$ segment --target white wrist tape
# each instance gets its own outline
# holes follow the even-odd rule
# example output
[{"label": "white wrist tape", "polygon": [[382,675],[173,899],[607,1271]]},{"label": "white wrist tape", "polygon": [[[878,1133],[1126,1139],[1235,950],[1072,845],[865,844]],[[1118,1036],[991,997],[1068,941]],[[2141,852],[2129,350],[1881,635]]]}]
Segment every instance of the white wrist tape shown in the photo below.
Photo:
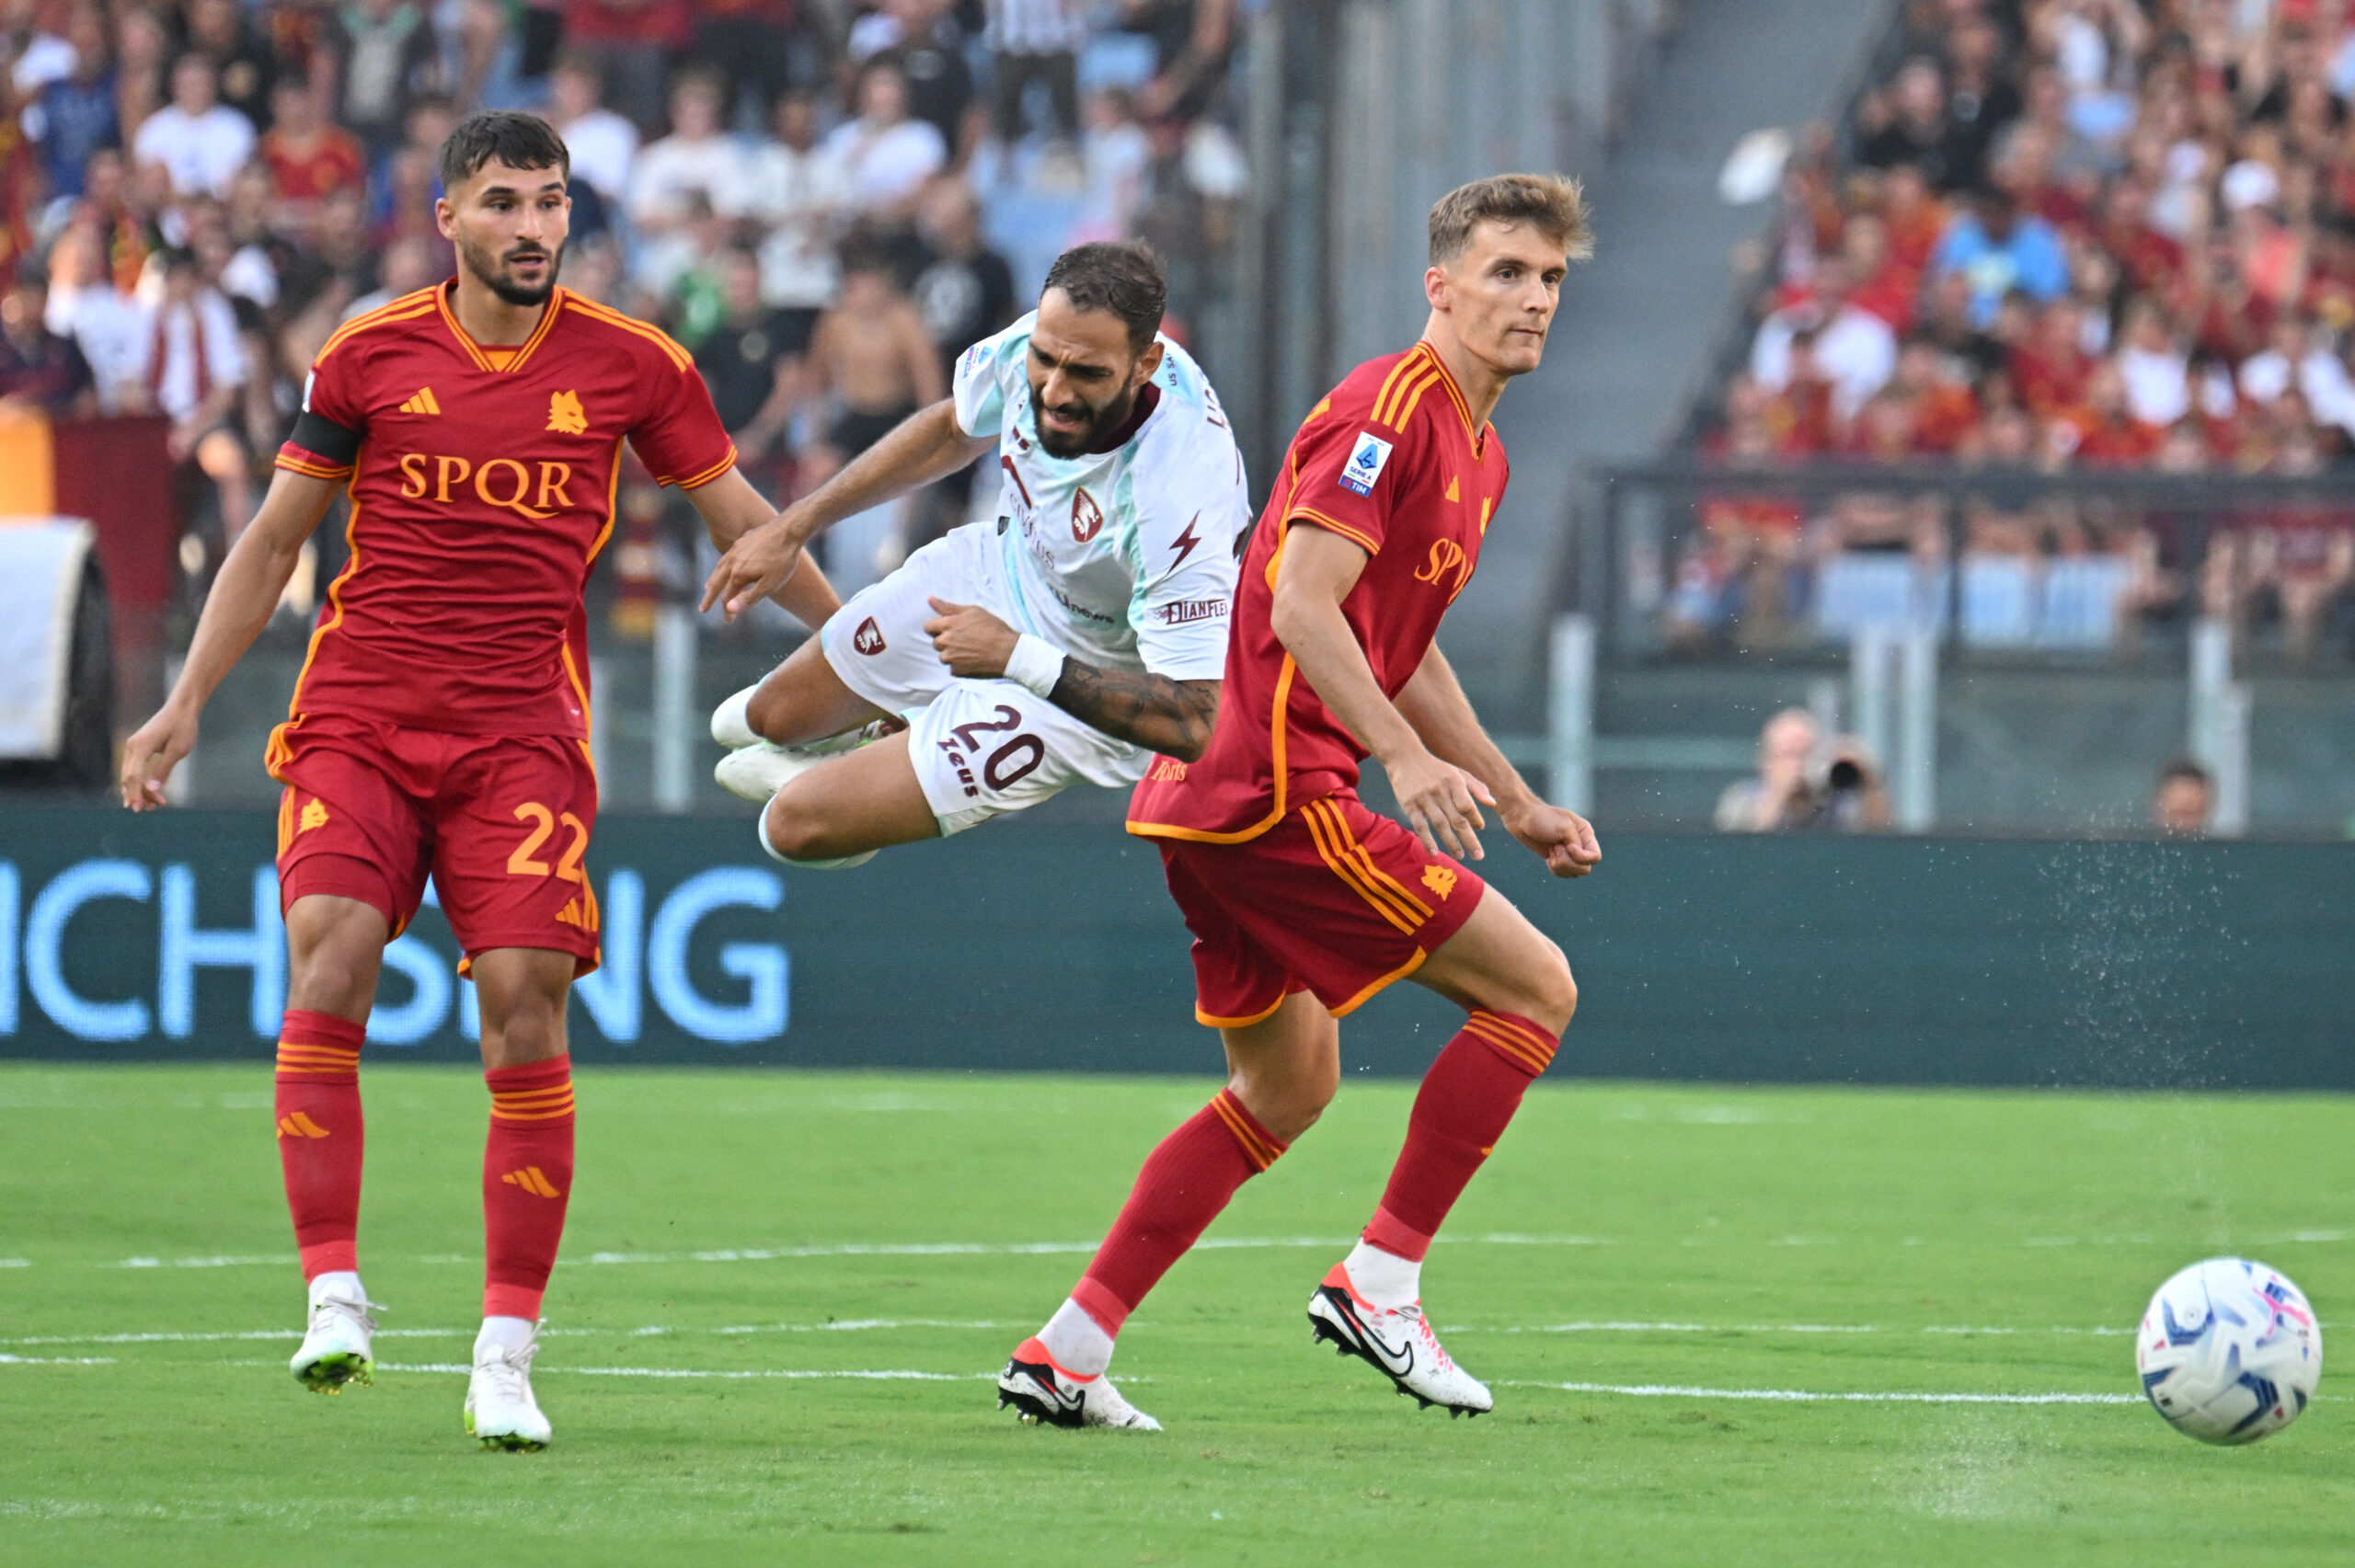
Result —
[{"label": "white wrist tape", "polygon": [[1007,660],[1005,676],[1043,698],[1051,700],[1051,693],[1063,672],[1065,655],[1041,637],[1028,633],[1019,635],[1015,648]]}]

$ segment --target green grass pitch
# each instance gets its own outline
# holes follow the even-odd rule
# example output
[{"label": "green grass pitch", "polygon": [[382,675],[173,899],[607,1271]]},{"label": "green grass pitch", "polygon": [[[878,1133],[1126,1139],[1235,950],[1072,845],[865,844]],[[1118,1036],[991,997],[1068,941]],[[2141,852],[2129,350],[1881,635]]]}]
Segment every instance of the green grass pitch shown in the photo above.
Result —
[{"label": "green grass pitch", "polygon": [[[536,1380],[557,1441],[541,1456],[485,1454],[461,1436],[462,1362],[477,1307],[483,1089],[473,1072],[378,1064],[364,1072],[372,1136],[362,1257],[386,1330],[377,1386],[320,1399],[286,1376],[301,1301],[270,1135],[269,1068],[63,1069],[0,1068],[0,1559],[7,1563],[1388,1563],[1527,1562],[2155,1564],[2257,1551],[2269,1563],[2346,1562],[2355,1551],[2355,1408],[2342,1369],[2288,1433],[2248,1449],[2211,1450],[2177,1436],[2141,1402],[1933,1402],[1892,1394],[2133,1395],[2131,1325],[2167,1272],[2211,1253],[2256,1254],[2299,1281],[2336,1335],[2355,1319],[2355,1100],[1541,1085],[1426,1268],[1427,1302],[1458,1357],[1498,1388],[1495,1416],[1453,1423],[1308,1342],[1304,1300],[1373,1202],[1402,1128],[1410,1086],[1357,1081],[1284,1162],[1249,1187],[1131,1323],[1115,1371],[1164,1436],[1031,1430],[995,1410],[988,1375],[1062,1297],[1152,1142],[1212,1092],[1200,1081],[636,1070],[583,1073],[578,1186]],[[1871,1399],[1741,1400],[1756,1390]]]}]

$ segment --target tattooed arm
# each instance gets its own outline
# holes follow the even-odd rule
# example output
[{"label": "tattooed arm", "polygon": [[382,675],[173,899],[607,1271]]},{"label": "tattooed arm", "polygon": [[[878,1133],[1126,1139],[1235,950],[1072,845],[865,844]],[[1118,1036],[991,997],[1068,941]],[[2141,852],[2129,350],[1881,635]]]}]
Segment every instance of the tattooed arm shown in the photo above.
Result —
[{"label": "tattooed arm", "polygon": [[1223,682],[1216,681],[1179,681],[1148,672],[1101,670],[1067,655],[1050,700],[1098,731],[1186,762],[1199,760],[1208,747],[1218,715]]},{"label": "tattooed arm", "polygon": [[[1217,681],[1179,681],[1151,673],[1100,669],[1066,655],[1049,701],[1102,733],[1185,761],[1198,760],[1207,748],[1217,718],[1222,683]],[[985,609],[933,599],[936,618],[925,624],[937,652],[958,678],[1004,677],[1019,635]]]}]

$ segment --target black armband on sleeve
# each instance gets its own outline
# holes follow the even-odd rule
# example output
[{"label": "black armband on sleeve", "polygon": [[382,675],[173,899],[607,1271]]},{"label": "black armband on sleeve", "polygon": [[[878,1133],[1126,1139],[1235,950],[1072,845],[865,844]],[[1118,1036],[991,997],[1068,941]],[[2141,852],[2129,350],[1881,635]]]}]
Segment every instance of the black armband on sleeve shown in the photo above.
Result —
[{"label": "black armband on sleeve", "polygon": [[362,440],[361,434],[310,410],[304,410],[299,416],[289,440],[294,445],[337,464],[349,464],[355,460]]}]

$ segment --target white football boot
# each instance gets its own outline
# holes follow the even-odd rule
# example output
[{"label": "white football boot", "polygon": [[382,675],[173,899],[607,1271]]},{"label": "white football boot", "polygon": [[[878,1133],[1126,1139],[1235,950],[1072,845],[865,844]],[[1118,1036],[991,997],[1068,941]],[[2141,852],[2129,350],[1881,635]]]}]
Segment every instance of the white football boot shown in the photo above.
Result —
[{"label": "white football boot", "polygon": [[1131,1405],[1105,1376],[1081,1377],[1065,1371],[1055,1364],[1040,1340],[1034,1337],[1019,1345],[998,1379],[999,1408],[1015,1407],[1025,1425],[1049,1424],[1067,1427],[1100,1427],[1152,1431],[1163,1430],[1158,1421]]},{"label": "white football boot", "polygon": [[289,1364],[293,1376],[311,1391],[335,1395],[347,1384],[373,1385],[373,1334],[377,1326],[355,1276],[321,1276],[312,1293],[305,1338]]},{"label": "white football boot", "polygon": [[478,1340],[464,1409],[465,1429],[487,1449],[535,1452],[547,1447],[553,1427],[538,1407],[530,1381],[530,1369],[536,1349],[536,1330],[520,1345],[487,1345]]},{"label": "white football boot", "polygon": [[710,719],[710,732],[715,741],[731,750],[753,744],[763,738],[750,727],[748,715],[749,704],[762,683],[757,682],[732,694],[715,709]]},{"label": "white football boot", "polygon": [[1416,1398],[1423,1409],[1436,1404],[1449,1410],[1451,1416],[1476,1415],[1493,1410],[1493,1400],[1487,1386],[1456,1366],[1439,1343],[1418,1302],[1392,1310],[1376,1306],[1356,1293],[1344,1265],[1337,1264],[1313,1296],[1307,1309],[1315,1341],[1335,1343],[1338,1354],[1361,1357],[1390,1377],[1400,1393]]}]

